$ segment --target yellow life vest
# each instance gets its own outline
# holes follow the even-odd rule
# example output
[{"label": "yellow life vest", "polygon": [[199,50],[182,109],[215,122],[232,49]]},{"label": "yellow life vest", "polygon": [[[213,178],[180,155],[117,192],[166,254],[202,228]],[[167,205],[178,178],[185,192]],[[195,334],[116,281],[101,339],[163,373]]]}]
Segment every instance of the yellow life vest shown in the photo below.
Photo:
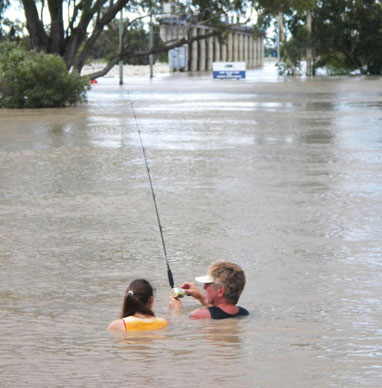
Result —
[{"label": "yellow life vest", "polygon": [[166,320],[162,318],[156,317],[152,320],[147,320],[139,318],[132,316],[128,316],[130,317],[122,318],[123,323],[125,327],[126,331],[132,331],[151,330],[155,330],[163,328],[167,326],[167,324]]}]

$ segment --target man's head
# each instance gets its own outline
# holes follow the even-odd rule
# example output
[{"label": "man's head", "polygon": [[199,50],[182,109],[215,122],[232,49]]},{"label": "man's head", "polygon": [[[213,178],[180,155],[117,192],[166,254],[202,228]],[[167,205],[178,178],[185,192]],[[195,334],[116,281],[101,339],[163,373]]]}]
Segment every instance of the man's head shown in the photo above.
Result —
[{"label": "man's head", "polygon": [[210,265],[208,269],[208,276],[197,277],[196,280],[201,283],[208,284],[216,290],[224,286],[224,300],[229,303],[236,304],[238,301],[242,291],[245,285],[245,275],[243,270],[237,265],[233,263],[227,262],[217,262]]}]

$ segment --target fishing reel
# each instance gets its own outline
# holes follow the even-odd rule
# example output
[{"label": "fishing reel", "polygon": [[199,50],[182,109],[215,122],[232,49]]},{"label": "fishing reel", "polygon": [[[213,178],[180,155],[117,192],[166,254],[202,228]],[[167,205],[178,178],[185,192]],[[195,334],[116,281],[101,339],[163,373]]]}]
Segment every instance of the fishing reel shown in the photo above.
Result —
[{"label": "fishing reel", "polygon": [[171,296],[177,299],[182,298],[186,295],[186,293],[184,289],[178,288],[172,288],[171,291]]}]

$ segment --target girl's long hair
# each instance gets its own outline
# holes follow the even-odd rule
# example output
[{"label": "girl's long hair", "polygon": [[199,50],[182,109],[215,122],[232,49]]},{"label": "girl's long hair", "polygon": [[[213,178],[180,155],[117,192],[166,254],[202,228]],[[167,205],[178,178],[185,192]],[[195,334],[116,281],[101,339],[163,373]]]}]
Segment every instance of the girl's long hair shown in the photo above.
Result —
[{"label": "girl's long hair", "polygon": [[144,279],[136,279],[130,283],[126,291],[123,304],[121,318],[131,316],[138,312],[144,315],[154,316],[153,312],[150,308],[146,307],[150,297],[153,296],[153,289],[149,282]]}]

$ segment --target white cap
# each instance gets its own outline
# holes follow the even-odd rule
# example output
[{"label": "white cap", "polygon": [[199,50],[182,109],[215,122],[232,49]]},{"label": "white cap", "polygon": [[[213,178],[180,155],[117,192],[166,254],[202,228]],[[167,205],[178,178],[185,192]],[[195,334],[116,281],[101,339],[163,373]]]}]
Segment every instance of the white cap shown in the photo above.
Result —
[{"label": "white cap", "polygon": [[214,279],[209,275],[205,275],[205,276],[196,277],[195,280],[200,283],[214,283]]}]

